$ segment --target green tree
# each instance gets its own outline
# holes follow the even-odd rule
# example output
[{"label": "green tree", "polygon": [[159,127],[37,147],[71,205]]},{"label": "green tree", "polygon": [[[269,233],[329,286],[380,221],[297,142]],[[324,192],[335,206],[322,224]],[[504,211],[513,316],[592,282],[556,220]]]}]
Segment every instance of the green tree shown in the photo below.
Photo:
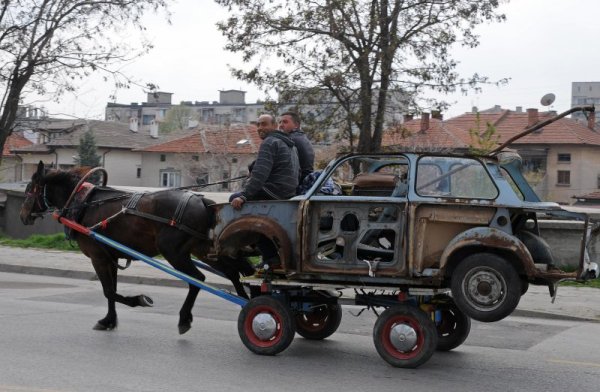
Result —
[{"label": "green tree", "polygon": [[192,108],[185,106],[179,105],[175,105],[170,108],[166,113],[164,120],[160,124],[159,129],[161,133],[169,133],[178,130],[187,129],[190,121],[196,121],[199,119],[198,115]]},{"label": "green tree", "polygon": [[[226,48],[230,51],[240,53],[248,68],[232,68],[233,75],[240,79],[280,93],[280,101],[292,98],[295,102],[309,104],[317,96],[326,96],[337,105],[327,114],[338,120],[341,128],[347,135],[358,134],[357,150],[363,152],[376,151],[380,148],[385,117],[392,101],[416,111],[426,105],[438,108],[446,107],[443,102],[432,102],[421,98],[426,91],[431,90],[441,93],[447,93],[462,89],[473,88],[489,80],[476,74],[462,79],[456,72],[457,62],[451,57],[451,47],[458,43],[471,47],[478,46],[478,38],[472,29],[483,22],[504,20],[504,15],[496,13],[499,0],[318,0],[314,1],[294,0],[214,0],[219,4],[228,8],[231,16],[217,25],[228,41]],[[282,98],[282,92],[289,95]]]},{"label": "green tree", "polygon": [[[132,82],[118,71],[118,65],[144,53],[152,46],[142,37],[133,39],[131,26],[141,33],[145,28],[142,19],[144,13],[151,10],[156,11],[164,8],[169,0],[1,0],[0,8],[0,151],[18,123],[19,106],[25,95],[32,93],[58,100],[64,92],[74,90],[74,82],[95,72],[105,72],[105,79],[112,78],[117,87],[126,87]],[[127,42],[133,42],[137,46],[130,46]]]},{"label": "green tree", "polygon": [[88,130],[80,137],[78,149],[78,157],[76,160],[78,166],[88,166],[93,168],[100,166],[101,158],[97,153],[95,138],[93,132],[90,130]]},{"label": "green tree", "polygon": [[469,151],[473,154],[484,155],[495,149],[498,145],[501,136],[496,134],[496,128],[491,122],[486,122],[484,130],[482,132],[480,114],[476,113],[476,127],[469,129],[469,133],[471,141],[469,147]]}]

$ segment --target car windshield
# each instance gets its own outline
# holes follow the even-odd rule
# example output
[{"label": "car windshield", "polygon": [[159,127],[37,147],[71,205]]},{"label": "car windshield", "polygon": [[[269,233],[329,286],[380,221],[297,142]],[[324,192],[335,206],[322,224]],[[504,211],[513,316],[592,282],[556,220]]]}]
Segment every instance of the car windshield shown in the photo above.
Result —
[{"label": "car windshield", "polygon": [[416,192],[421,196],[444,197],[478,199],[495,199],[498,195],[498,191],[483,164],[474,158],[457,157],[435,156],[425,156],[419,159],[417,167]]}]

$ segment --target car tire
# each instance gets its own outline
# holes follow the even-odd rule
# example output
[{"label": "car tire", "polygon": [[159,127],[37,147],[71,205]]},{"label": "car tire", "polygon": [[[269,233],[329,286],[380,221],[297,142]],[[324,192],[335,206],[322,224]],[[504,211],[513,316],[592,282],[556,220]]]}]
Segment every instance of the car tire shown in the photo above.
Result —
[{"label": "car tire", "polygon": [[373,330],[373,338],[376,349],[381,357],[392,366],[403,368],[415,368],[428,361],[436,349],[438,337],[435,325],[429,316],[418,308],[408,305],[396,305],[386,310],[378,317]]},{"label": "car tire", "polygon": [[498,255],[490,253],[477,253],[467,257],[458,264],[451,276],[451,292],[456,305],[468,316],[478,321],[487,322],[492,322],[500,320],[511,314],[519,303],[522,289],[522,282],[515,268],[505,259]]},{"label": "car tire", "polygon": [[294,319],[289,308],[279,301],[269,296],[260,296],[252,299],[242,308],[238,318],[238,333],[244,345],[251,351],[260,355],[275,355],[286,349],[292,343],[295,333]]},{"label": "car tire", "polygon": [[[295,319],[296,333],[305,338],[311,340],[323,340],[335,333],[340,325],[342,318],[342,307],[337,303],[320,303],[316,301],[309,311],[297,313]],[[333,296],[330,293],[324,292],[313,291],[311,295],[317,298],[324,295],[329,297]]]},{"label": "car tire", "polygon": [[469,335],[471,328],[471,319],[466,315],[453,303],[449,303],[441,308],[436,310],[436,312],[440,312],[440,318],[439,323],[436,319],[436,327],[438,335],[438,341],[436,350],[441,351],[449,351],[454,349],[463,344]]}]

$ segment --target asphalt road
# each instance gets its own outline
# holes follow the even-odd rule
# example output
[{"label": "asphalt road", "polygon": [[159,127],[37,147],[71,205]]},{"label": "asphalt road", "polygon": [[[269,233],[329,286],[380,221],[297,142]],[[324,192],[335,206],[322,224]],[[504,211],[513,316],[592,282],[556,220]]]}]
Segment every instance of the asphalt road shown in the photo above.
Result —
[{"label": "asphalt road", "polygon": [[452,352],[435,354],[424,366],[413,370],[392,368],[378,356],[372,341],[373,314],[366,312],[355,318],[348,311],[358,311],[357,307],[345,307],[342,325],[336,334],[321,343],[297,337],[287,350],[275,357],[265,357],[252,354],[240,342],[236,326],[239,307],[202,293],[194,311],[195,318],[192,330],[181,336],[177,333],[178,310],[186,291],[182,288],[121,284],[119,291],[130,296],[142,292],[154,298],[155,307],[130,309],[118,304],[120,326],[113,332],[92,331],[92,325],[107,312],[99,282],[20,274],[0,273],[0,391],[39,392],[60,391],[330,391],[537,391],[596,390],[600,376],[600,337],[598,323],[518,317],[509,317],[499,322],[488,324],[473,322],[472,333],[464,344]]}]

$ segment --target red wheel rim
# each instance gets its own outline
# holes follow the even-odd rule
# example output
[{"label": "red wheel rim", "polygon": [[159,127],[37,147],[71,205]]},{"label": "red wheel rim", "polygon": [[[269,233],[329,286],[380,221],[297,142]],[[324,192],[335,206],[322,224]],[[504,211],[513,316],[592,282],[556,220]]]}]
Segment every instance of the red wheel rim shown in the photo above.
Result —
[{"label": "red wheel rim", "polygon": [[[424,344],[424,335],[419,323],[414,319],[407,316],[399,315],[390,318],[385,324],[382,331],[382,342],[385,349],[390,355],[398,359],[405,360],[414,358],[421,352]],[[414,329],[417,335],[417,341],[413,349],[408,352],[401,352],[391,343],[390,335],[393,327],[399,324],[405,324]]]},{"label": "red wheel rim", "polygon": [[296,319],[297,323],[301,324],[303,329],[312,332],[317,332],[323,329],[328,319],[329,312],[321,308],[312,312],[311,312],[298,315]]},{"label": "red wheel rim", "polygon": [[[278,313],[272,308],[265,305],[253,307],[249,312],[244,322],[244,332],[250,342],[255,346],[263,348],[271,347],[277,344],[281,339],[283,334],[282,327],[282,320]],[[254,318],[261,313],[267,313],[272,316],[276,323],[276,332],[269,340],[262,340],[257,337],[253,330],[252,325]]]}]

